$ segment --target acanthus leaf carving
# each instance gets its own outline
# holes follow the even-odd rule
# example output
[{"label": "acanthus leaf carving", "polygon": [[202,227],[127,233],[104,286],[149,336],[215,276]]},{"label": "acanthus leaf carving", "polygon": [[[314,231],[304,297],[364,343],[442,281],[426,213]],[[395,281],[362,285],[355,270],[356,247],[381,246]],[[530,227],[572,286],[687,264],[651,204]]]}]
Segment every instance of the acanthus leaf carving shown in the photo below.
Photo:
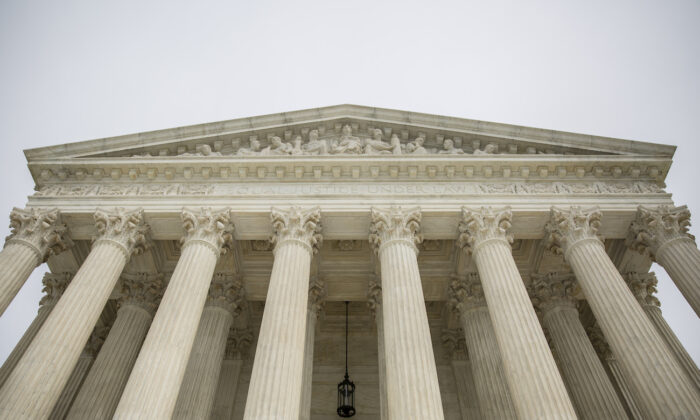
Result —
[{"label": "acanthus leaf carving", "polygon": [[543,274],[532,274],[529,290],[534,306],[545,315],[550,310],[559,306],[567,306],[576,308],[576,297],[580,295],[579,287],[573,274],[566,272],[551,272]]},{"label": "acanthus leaf carving", "polygon": [[251,344],[253,339],[253,333],[247,328],[240,329],[232,328],[229,332],[227,339],[227,344],[225,352],[225,358],[229,360],[238,359],[242,358]]},{"label": "acanthus leaf carving", "polygon": [[423,239],[421,232],[421,209],[417,207],[403,210],[400,206],[393,206],[387,209],[371,208],[371,219],[369,241],[377,254],[386,246],[397,241],[409,243],[417,253],[418,251],[417,245],[421,243]]},{"label": "acanthus leaf carving", "polygon": [[382,298],[382,288],[380,283],[378,280],[376,275],[371,275],[371,276],[368,282],[367,303],[369,310],[373,317],[375,317],[378,310],[381,310]]},{"label": "acanthus leaf carving", "polygon": [[655,208],[643,206],[639,206],[635,220],[631,223],[626,243],[629,247],[649,257],[654,260],[660,249],[673,240],[685,240],[694,241],[695,237],[688,232],[690,224],[690,212],[686,206],[677,207],[665,205],[661,205]]},{"label": "acanthus leaf carving", "polygon": [[230,218],[230,210],[226,209],[215,211],[210,208],[202,208],[198,210],[183,208],[181,216],[185,233],[180,241],[183,251],[186,246],[192,243],[201,243],[206,245],[216,254],[224,253],[231,247],[233,240],[233,232],[234,228]]},{"label": "acanthus leaf carving", "polygon": [[215,273],[209,288],[207,300],[207,305],[220,307],[225,309],[230,312],[233,317],[238,317],[245,307],[246,303],[245,294],[245,290],[237,275],[225,273]]},{"label": "acanthus leaf carving", "polygon": [[14,208],[10,214],[10,223],[11,233],[6,239],[6,245],[12,243],[21,244],[31,249],[36,255],[39,263],[45,262],[51,254],[55,255],[59,254],[70,247],[72,243],[67,234],[67,227],[59,221],[60,217],[58,209],[46,209],[32,208],[24,209]]},{"label": "acanthus leaf carving", "polygon": [[120,307],[124,305],[134,305],[144,309],[153,315],[157,308],[164,291],[164,278],[163,274],[146,273],[138,273],[132,274],[124,273],[121,278],[119,303]]},{"label": "acanthus leaf carving", "polygon": [[274,234],[271,238],[271,243],[275,246],[275,250],[282,244],[288,241],[292,241],[303,244],[312,254],[316,253],[322,244],[321,225],[321,212],[319,207],[303,208],[295,206],[285,210],[272,207],[270,216]]},{"label": "acanthus leaf carving", "polygon": [[552,207],[550,213],[550,219],[545,228],[546,234],[544,243],[549,250],[558,255],[566,254],[571,247],[583,240],[594,240],[599,241],[602,245],[603,239],[597,232],[601,224],[602,214],[597,206],[587,209],[583,209],[578,206],[572,206],[568,209],[563,209]]},{"label": "acanthus leaf carving", "polygon": [[453,275],[448,288],[448,305],[454,310],[461,314],[465,314],[469,311],[486,305],[485,297],[478,273],[468,273],[464,275]]},{"label": "acanthus leaf carving", "polygon": [[660,307],[660,300],[654,295],[657,291],[657,286],[658,280],[653,272],[645,273],[630,272],[623,275],[623,277],[635,297],[642,306],[651,306]]},{"label": "acanthus leaf carving", "polygon": [[112,210],[104,210],[98,208],[94,214],[95,224],[98,234],[94,239],[94,243],[107,242],[116,245],[123,253],[127,261],[132,254],[140,254],[144,252],[150,244],[147,237],[150,230],[149,226],[145,222],[142,209],[131,210],[127,210],[123,208],[116,208]]},{"label": "acanthus leaf carving", "polygon": [[459,225],[458,245],[469,253],[473,253],[484,242],[490,240],[499,240],[504,241],[510,246],[513,242],[513,235],[510,231],[511,226],[512,212],[510,207],[508,206],[498,209],[494,209],[490,207],[482,207],[479,209],[470,209],[466,207],[462,207],[462,219]]},{"label": "acanthus leaf carving", "polygon": [[468,356],[465,334],[461,328],[452,328],[442,330],[441,340],[446,352],[447,357],[453,360],[466,360]]},{"label": "acanthus leaf carving", "polygon": [[38,304],[42,307],[56,304],[70,283],[73,277],[74,273],[63,272],[65,273],[46,273],[42,280],[44,286],[42,290],[45,293]]},{"label": "acanthus leaf carving", "polygon": [[323,309],[325,305],[325,300],[327,296],[327,291],[325,283],[316,276],[312,276],[309,283],[309,291],[308,304],[309,310],[318,316]]}]

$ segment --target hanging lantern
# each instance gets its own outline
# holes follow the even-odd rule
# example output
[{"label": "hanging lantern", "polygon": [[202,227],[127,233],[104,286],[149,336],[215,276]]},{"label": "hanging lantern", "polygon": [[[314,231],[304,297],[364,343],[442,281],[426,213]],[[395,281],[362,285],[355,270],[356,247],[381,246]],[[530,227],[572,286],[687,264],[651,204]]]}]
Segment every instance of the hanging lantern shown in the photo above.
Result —
[{"label": "hanging lantern", "polygon": [[354,400],[354,396],[355,386],[353,382],[349,380],[348,369],[347,365],[348,355],[348,308],[349,302],[346,301],[346,328],[345,351],[345,373],[344,380],[338,384],[338,405],[337,412],[340,417],[351,417],[355,415]]}]

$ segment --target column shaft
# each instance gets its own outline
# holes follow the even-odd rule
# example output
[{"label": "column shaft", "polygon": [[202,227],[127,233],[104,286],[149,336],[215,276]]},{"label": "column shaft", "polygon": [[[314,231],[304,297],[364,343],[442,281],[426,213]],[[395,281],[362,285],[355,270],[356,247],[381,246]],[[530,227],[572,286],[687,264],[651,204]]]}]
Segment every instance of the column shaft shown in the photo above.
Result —
[{"label": "column shaft", "polygon": [[640,398],[637,402],[644,416],[650,419],[683,418],[693,418],[700,415],[700,395],[654,328],[629,290],[616,268],[607,255],[601,242],[596,238],[580,240],[568,246],[566,253],[566,259],[574,271],[595,316],[619,363],[625,377]]},{"label": "column shaft", "polygon": [[215,398],[214,406],[212,411],[211,420],[231,420],[236,396],[239,375],[243,360],[237,359],[232,360],[223,360]]},{"label": "column shaft", "polygon": [[480,275],[504,366],[513,402],[520,419],[575,419],[576,415],[528,295],[512,256],[510,247],[507,242],[500,240],[484,241],[473,255]]},{"label": "column shaft", "polygon": [[516,419],[517,415],[510,394],[496,337],[488,310],[486,306],[465,310],[461,316],[462,326],[465,335],[468,352],[481,413],[484,419]]},{"label": "column shaft", "polygon": [[378,380],[380,404],[380,420],[389,420],[386,380],[386,360],[385,347],[384,326],[382,309],[381,305],[377,305],[375,314],[378,343]]},{"label": "column shaft", "polygon": [[564,377],[569,386],[569,390],[573,401],[578,410],[579,418],[592,420],[605,419],[626,419],[627,416],[605,371],[580,321],[577,309],[572,306],[558,306],[547,311],[544,316],[543,322],[551,337],[557,354],[560,359],[560,366]]},{"label": "column shaft", "polygon": [[311,256],[309,246],[298,241],[287,240],[277,245],[255,356],[244,416],[244,420],[273,419],[295,419],[299,416],[301,399],[309,280]]},{"label": "column shaft", "polygon": [[643,309],[652,322],[683,368],[690,377],[698,389],[700,389],[700,371],[695,363],[668,324],[664,318],[659,307],[652,305],[644,305]]},{"label": "column shaft", "polygon": [[172,418],[185,420],[194,419],[208,420],[212,410],[227,341],[227,337],[233,321],[233,316],[229,311],[221,307],[213,305],[207,305],[204,309],[190,357]]},{"label": "column shaft", "polygon": [[85,378],[94,362],[94,356],[87,352],[83,352],[79,358],[71,373],[69,378],[61,393],[48,418],[50,420],[63,420],[71,407],[77,394],[83,385]]},{"label": "column shaft", "polygon": [[460,403],[461,418],[464,420],[481,419],[482,417],[479,405],[477,393],[470,362],[466,360],[453,360],[452,364],[455,377],[459,403]]},{"label": "column shaft", "polygon": [[381,264],[382,292],[382,306],[384,325],[387,393],[390,419],[397,419],[419,418],[429,420],[444,418],[430,333],[415,248],[409,241],[402,240],[385,243],[379,252]]},{"label": "column shaft", "polygon": [[195,337],[211,280],[219,255],[210,245],[199,241],[185,243],[181,256],[173,273],[118,405],[114,417],[116,419],[169,419],[172,415]]},{"label": "column shaft", "polygon": [[152,320],[152,314],[144,308],[134,304],[125,304],[119,308],[116,319],[105,342],[92,367],[68,415],[67,419],[111,419],[113,415],[138,355],[140,349]]},{"label": "column shaft", "polygon": [[3,280],[0,283],[0,315],[2,315],[35,268],[42,262],[39,258],[38,253],[27,245],[15,243],[8,243],[3,250],[0,251],[0,278]]},{"label": "column shaft", "polygon": [[310,418],[314,362],[314,354],[315,332],[317,317],[316,309],[310,304],[307,313],[304,356],[303,368],[302,391],[299,420],[309,420]]},{"label": "column shaft", "polygon": [[656,255],[657,262],[665,269],[678,288],[699,317],[700,317],[700,283],[698,280],[698,273],[700,273],[700,251],[692,240],[683,238],[675,240],[660,248]]},{"label": "column shaft", "polygon": [[47,418],[68,379],[93,328],[127,260],[123,249],[109,241],[98,241],[73,279],[71,284],[53,310],[0,391],[0,417],[19,419]]},{"label": "column shaft", "polygon": [[21,358],[52,310],[54,305],[40,307],[37,315],[25,332],[19,341],[5,361],[0,369],[0,389]]}]

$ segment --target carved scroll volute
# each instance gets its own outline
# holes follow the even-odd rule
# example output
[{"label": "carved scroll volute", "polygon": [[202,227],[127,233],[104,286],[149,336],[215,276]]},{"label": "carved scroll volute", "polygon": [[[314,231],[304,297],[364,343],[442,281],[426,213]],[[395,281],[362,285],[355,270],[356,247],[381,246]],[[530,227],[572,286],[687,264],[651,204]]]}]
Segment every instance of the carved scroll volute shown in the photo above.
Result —
[{"label": "carved scroll volute", "polygon": [[217,255],[224,253],[230,248],[233,242],[233,234],[234,228],[230,219],[230,209],[224,209],[215,211],[210,208],[201,208],[197,210],[189,209],[183,209],[181,216],[185,233],[180,241],[183,249],[189,245],[195,243],[203,244],[208,247]]},{"label": "carved scroll volute", "polygon": [[30,248],[36,255],[40,263],[46,261],[50,255],[57,255],[72,246],[72,242],[68,236],[67,228],[65,224],[60,223],[60,215],[58,209],[42,209],[32,208],[24,209],[14,208],[10,214],[10,223],[11,233],[6,239],[6,245],[12,243],[21,244]]},{"label": "carved scroll volute", "polygon": [[112,211],[97,209],[94,214],[95,223],[98,235],[94,240],[95,244],[102,242],[108,242],[118,247],[123,253],[127,261],[133,253],[137,255],[144,252],[149,245],[147,236],[150,230],[149,226],[145,223],[142,209],[130,210],[130,211],[123,208],[116,208]]},{"label": "carved scroll volute", "polygon": [[510,233],[512,214],[511,210],[509,206],[497,209],[489,207],[482,207],[479,209],[470,209],[466,207],[462,207],[462,220],[459,225],[459,230],[458,245],[468,253],[473,254],[484,242],[492,240],[498,240],[506,242],[509,246],[513,241],[513,235]]},{"label": "carved scroll volute", "polygon": [[561,254],[566,255],[569,250],[576,244],[585,240],[594,240],[603,243],[603,238],[597,233],[601,223],[602,214],[597,206],[587,209],[582,209],[577,206],[573,206],[568,209],[561,209],[552,207],[550,211],[550,219],[546,226],[545,246],[556,254]]},{"label": "carved scroll volute", "polygon": [[371,219],[369,239],[370,243],[377,254],[381,253],[382,249],[391,244],[397,242],[402,242],[410,244],[416,253],[418,253],[417,245],[421,243],[423,239],[421,232],[421,209],[418,207],[403,210],[401,207],[393,206],[388,209],[371,208]]},{"label": "carved scroll volute", "polygon": [[322,244],[321,225],[321,212],[319,207],[303,208],[294,206],[286,210],[274,208],[271,209],[271,221],[274,233],[271,239],[275,251],[282,245],[287,242],[295,242],[304,246],[312,255],[316,253]]},{"label": "carved scroll volute", "polygon": [[688,232],[690,225],[690,212],[686,206],[677,207],[662,205],[654,208],[639,206],[635,220],[631,223],[626,243],[631,248],[655,260],[659,250],[662,246],[678,239],[694,241],[695,237]]}]

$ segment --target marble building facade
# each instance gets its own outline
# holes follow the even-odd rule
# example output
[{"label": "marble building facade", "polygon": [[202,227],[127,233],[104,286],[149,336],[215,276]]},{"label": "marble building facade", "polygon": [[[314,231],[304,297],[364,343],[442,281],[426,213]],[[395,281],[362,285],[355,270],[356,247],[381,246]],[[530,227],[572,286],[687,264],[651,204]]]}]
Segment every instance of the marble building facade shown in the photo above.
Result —
[{"label": "marble building facade", "polygon": [[37,316],[0,370],[0,419],[335,419],[336,387],[344,372],[345,300],[349,305],[349,370],[356,387],[357,419],[700,419],[700,371],[664,320],[657,297],[653,261],[664,268],[696,312],[700,315],[700,252],[688,230],[691,214],[663,189],[676,147],[347,104],[60,145],[24,151],[37,190],[10,214],[11,232],[0,255],[0,315],[33,271],[46,261],[48,268]]}]

